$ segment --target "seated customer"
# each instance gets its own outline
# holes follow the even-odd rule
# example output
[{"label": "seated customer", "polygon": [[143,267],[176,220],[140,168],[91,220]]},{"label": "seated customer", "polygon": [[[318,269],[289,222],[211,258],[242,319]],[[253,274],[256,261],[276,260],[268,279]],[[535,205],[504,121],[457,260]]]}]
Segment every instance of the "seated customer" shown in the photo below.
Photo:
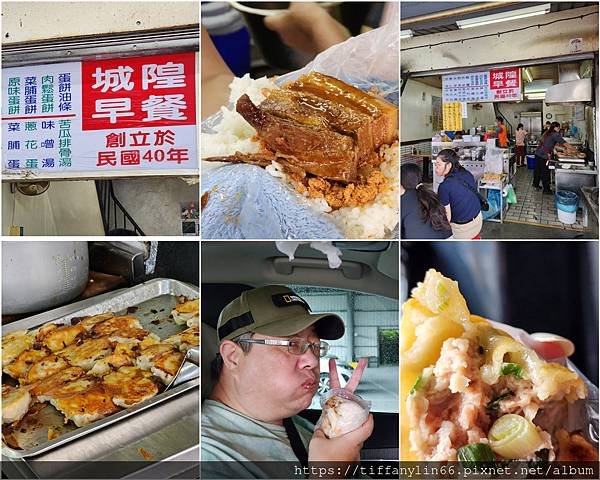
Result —
[{"label": "seated customer", "polygon": [[445,239],[452,236],[452,231],[446,216],[446,212],[435,193],[420,183],[422,175],[420,166],[410,163],[401,166],[401,239]]},{"label": "seated customer", "polygon": [[[321,428],[316,428],[297,414],[309,407],[318,387],[320,374],[320,358],[326,355],[329,345],[321,339],[337,340],[344,335],[344,323],[338,315],[331,313],[312,314],[307,303],[287,287],[270,285],[249,290],[228,304],[220,314],[217,329],[220,344],[219,353],[211,366],[213,379],[217,382],[209,398],[203,402],[201,420],[201,478],[290,478],[289,462],[306,465],[310,462],[353,462],[358,460],[363,443],[371,434],[373,427],[372,414],[358,429],[334,438],[327,438]],[[351,392],[357,387],[366,365],[366,359],[361,359],[354,373],[344,388]],[[330,388],[339,388],[339,380],[334,358],[329,361]]]}]

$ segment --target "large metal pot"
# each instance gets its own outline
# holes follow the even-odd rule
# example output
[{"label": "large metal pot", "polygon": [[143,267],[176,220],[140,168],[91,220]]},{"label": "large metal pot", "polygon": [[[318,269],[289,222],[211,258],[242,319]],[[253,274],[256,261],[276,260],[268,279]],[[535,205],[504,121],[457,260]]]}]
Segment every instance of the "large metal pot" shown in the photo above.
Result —
[{"label": "large metal pot", "polygon": [[2,243],[2,314],[20,314],[45,310],[65,303],[81,294],[87,284],[89,263],[87,242],[67,241],[12,241]]}]

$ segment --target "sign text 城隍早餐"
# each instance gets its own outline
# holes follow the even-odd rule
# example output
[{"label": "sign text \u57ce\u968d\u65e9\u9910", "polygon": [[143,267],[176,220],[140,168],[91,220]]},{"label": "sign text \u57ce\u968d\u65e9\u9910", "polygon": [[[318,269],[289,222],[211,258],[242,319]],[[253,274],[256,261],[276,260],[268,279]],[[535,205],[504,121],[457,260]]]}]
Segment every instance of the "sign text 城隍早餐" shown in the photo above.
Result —
[{"label": "sign text \u57ce\u968d\u65e9\u9910", "polygon": [[55,175],[90,177],[108,171],[137,174],[144,171],[194,170],[198,167],[197,153],[195,53],[178,54],[53,64],[3,69],[2,135],[3,173],[34,174],[39,177]]}]

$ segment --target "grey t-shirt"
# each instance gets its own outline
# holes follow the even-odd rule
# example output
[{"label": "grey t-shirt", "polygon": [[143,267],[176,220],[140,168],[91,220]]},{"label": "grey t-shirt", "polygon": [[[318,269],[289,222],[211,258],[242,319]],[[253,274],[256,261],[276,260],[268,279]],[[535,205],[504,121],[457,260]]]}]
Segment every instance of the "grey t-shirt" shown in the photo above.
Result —
[{"label": "grey t-shirt", "polygon": [[535,155],[542,158],[547,158],[548,154],[552,152],[556,144],[565,144],[566,142],[558,132],[552,132],[551,134],[543,136],[537,149]]},{"label": "grey t-shirt", "polygon": [[[201,426],[201,442],[202,478],[271,478],[274,474],[273,469],[282,468],[276,464],[257,464],[248,462],[299,462],[291,446],[284,427],[260,421],[242,414],[219,402],[212,400],[205,400],[202,405]],[[301,417],[295,416],[293,421],[307,450],[315,426]]]}]

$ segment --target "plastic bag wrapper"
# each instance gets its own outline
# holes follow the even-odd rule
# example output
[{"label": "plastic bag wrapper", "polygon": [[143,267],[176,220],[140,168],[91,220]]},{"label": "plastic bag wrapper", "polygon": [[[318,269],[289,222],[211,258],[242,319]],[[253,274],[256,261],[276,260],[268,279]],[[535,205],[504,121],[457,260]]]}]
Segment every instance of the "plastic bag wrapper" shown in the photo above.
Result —
[{"label": "plastic bag wrapper", "polygon": [[[309,206],[301,195],[263,169],[242,164],[238,165],[225,165],[210,169],[202,174],[202,193],[211,191],[209,195],[221,198],[220,202],[210,202],[202,213],[202,234],[204,238],[258,238],[267,239],[290,238],[313,238],[317,239],[346,238],[332,220]],[[374,91],[395,105],[399,105],[399,61],[397,53],[399,48],[399,33],[397,29],[397,22],[391,21],[387,25],[352,38],[321,53],[303,69],[278,77],[276,85],[282,85],[314,70],[337,78],[365,91]],[[222,113],[218,112],[202,122],[201,127],[203,133],[213,133],[215,126],[221,122]],[[398,228],[392,235],[398,238]]]},{"label": "plastic bag wrapper", "polygon": [[321,406],[323,410],[316,427],[321,428],[328,438],[335,438],[357,429],[367,420],[371,406],[371,402],[367,401],[345,389],[332,389],[320,398]]},{"label": "plastic bag wrapper", "polygon": [[329,268],[336,269],[340,267],[342,263],[341,257],[342,253],[332,242],[328,241],[302,242],[303,241],[278,241],[276,244],[278,250],[288,256],[290,262],[294,260],[294,256],[297,249],[301,244],[309,244],[310,247],[321,252],[327,256]]},{"label": "plastic bag wrapper", "polygon": [[502,195],[500,190],[488,190],[487,196],[487,200],[490,208],[486,211],[482,211],[482,215],[484,220],[495,217],[500,215],[500,208],[505,208],[506,204],[506,198]]},{"label": "plastic bag wrapper", "polygon": [[488,173],[503,174],[503,156],[504,150],[494,147],[488,147],[484,159],[485,161],[484,172]]},{"label": "plastic bag wrapper", "polygon": [[[579,430],[585,439],[598,449],[600,432],[599,425],[599,388],[590,380],[569,360],[565,358],[551,361],[563,365],[578,374],[585,384],[587,391],[587,397],[576,401],[568,405],[567,417],[565,423],[556,427],[561,427],[571,433]],[[532,338],[529,333],[522,329],[513,326],[492,321],[493,326],[508,333],[517,340],[526,345],[530,345]]]},{"label": "plastic bag wrapper", "polygon": [[232,165],[215,169],[203,178],[203,191],[208,193],[207,203],[202,212],[201,221],[202,236],[206,239],[240,238],[247,239],[326,238],[343,238],[343,235],[331,221],[317,212],[309,205],[297,199],[293,190],[276,178],[267,173],[260,167],[249,165]]},{"label": "plastic bag wrapper", "polygon": [[516,194],[514,188],[512,184],[508,184],[503,190],[503,197],[505,197],[508,204],[515,204],[517,203],[517,199]]}]

